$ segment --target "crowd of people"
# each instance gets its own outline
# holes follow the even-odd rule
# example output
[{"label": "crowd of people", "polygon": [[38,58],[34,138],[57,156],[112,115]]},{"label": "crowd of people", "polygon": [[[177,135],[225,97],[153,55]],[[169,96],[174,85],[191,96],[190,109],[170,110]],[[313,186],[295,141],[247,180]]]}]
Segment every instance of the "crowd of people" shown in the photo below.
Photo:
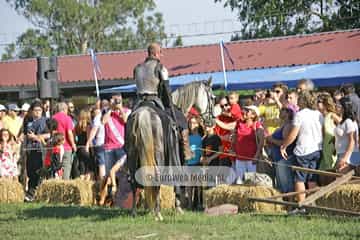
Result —
[{"label": "crowd of people", "polygon": [[[274,185],[282,192],[303,191],[306,187],[311,188],[323,183],[318,175],[292,170],[289,166],[295,165],[307,168],[345,173],[360,165],[359,141],[360,99],[356,94],[353,84],[346,84],[332,94],[321,91],[315,91],[313,83],[309,80],[300,80],[296,89],[291,90],[283,83],[275,84],[270,90],[258,90],[254,96],[240,99],[238,92],[231,92],[225,96],[219,96],[215,104],[214,111],[215,119],[202,120],[194,107],[187,115],[189,133],[189,142],[193,155],[185,164],[189,166],[199,166],[203,165],[232,167],[234,174],[227,178],[227,184],[242,184],[246,172],[265,172],[259,168],[265,157],[275,163],[264,171],[274,179]],[[103,99],[95,104],[78,110],[71,101],[59,101],[50,115],[50,102],[37,99],[30,104],[24,103],[20,109],[16,104],[0,105],[0,177],[21,180],[26,190],[26,200],[32,201],[35,190],[44,178],[72,179],[76,178],[87,179],[104,179],[106,175],[115,178],[116,172],[126,163],[126,155],[123,148],[125,139],[125,126],[131,109],[124,106],[121,95],[115,95],[109,100]],[[187,195],[193,204],[194,188],[188,188]],[[306,195],[300,194],[297,201],[302,201]]]},{"label": "crowd of people", "polygon": [[[246,173],[264,172],[273,179],[274,185],[282,192],[304,192],[306,187],[312,188],[325,182],[319,175],[293,170],[290,166],[295,165],[306,168],[345,173],[360,165],[359,139],[360,107],[360,100],[352,84],[345,84],[334,92],[316,91],[312,80],[303,79],[298,82],[296,89],[289,89],[287,85],[282,83],[274,84],[271,89],[257,90],[253,96],[240,98],[238,92],[231,92],[217,98],[214,107],[214,118],[202,119],[195,106],[185,115],[188,122],[188,131],[181,132],[184,151],[190,147],[183,157],[187,166],[225,166],[233,169],[226,179],[225,184],[242,184]],[[23,183],[26,194],[25,201],[32,201],[36,189],[43,179],[54,178],[67,180],[76,178],[99,180],[112,183],[112,191],[116,191],[116,173],[125,166],[127,159],[125,149],[125,129],[130,113],[146,102],[153,104],[166,115],[166,109],[171,109],[172,105],[167,89],[169,84],[167,70],[160,62],[161,50],[159,44],[151,44],[148,49],[148,58],[134,69],[134,79],[136,80],[138,101],[133,108],[124,106],[122,96],[117,94],[108,99],[98,100],[95,104],[78,109],[72,101],[59,101],[52,107],[49,100],[36,99],[30,104],[24,103],[20,109],[15,103],[0,106],[0,177],[14,179]],[[190,208],[196,207],[194,198],[200,199],[199,188],[190,187],[185,191]],[[296,200],[301,201],[305,198],[305,194],[299,194]],[[170,114],[171,119],[177,116]]]},{"label": "crowd of people", "polygon": [[20,108],[15,104],[0,105],[0,177],[17,180],[23,183],[26,192],[25,201],[32,201],[37,187],[43,179],[54,178],[65,180],[79,178],[87,180],[101,179],[110,174],[111,167],[119,162],[123,165],[126,158],[123,148],[124,142],[124,130],[127,118],[130,113],[129,109],[123,106],[121,95],[117,95],[108,100],[98,101],[95,105],[82,108],[78,111],[72,101],[61,101],[55,104],[50,114],[50,102],[36,99],[30,104],[26,103]]}]

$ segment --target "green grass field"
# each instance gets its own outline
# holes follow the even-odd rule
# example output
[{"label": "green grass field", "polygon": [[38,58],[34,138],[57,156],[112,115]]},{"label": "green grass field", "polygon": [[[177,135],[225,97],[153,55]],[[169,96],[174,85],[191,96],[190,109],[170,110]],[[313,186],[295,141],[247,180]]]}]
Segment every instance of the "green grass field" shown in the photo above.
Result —
[{"label": "green grass field", "polygon": [[360,239],[360,218],[312,215],[302,216],[243,214],[233,216],[209,217],[201,213],[186,212],[184,216],[177,216],[171,211],[163,212],[164,222],[155,222],[152,215],[140,212],[138,217],[134,218],[130,217],[126,211],[115,209],[92,207],[58,206],[39,204],[0,204],[0,238],[5,240],[12,239],[84,239],[88,240],[93,239],[254,239],[258,240],[263,239],[284,239],[289,240],[308,239],[347,239],[351,240]]}]

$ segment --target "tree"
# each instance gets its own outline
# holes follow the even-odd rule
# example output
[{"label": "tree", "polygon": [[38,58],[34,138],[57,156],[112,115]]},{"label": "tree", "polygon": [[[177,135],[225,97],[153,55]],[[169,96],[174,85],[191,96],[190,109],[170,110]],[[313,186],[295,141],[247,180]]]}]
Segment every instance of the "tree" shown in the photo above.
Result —
[{"label": "tree", "polygon": [[232,40],[260,38],[298,34],[302,34],[315,32],[330,31],[340,29],[356,28],[360,27],[360,0],[267,0],[215,0],[215,2],[223,2],[225,7],[230,7],[233,11],[237,11],[239,20],[243,26],[241,32],[232,37]]},{"label": "tree", "polygon": [[[24,16],[34,25],[35,29],[29,30],[17,39],[16,45],[18,50],[17,55],[19,58],[26,57],[33,57],[37,55],[59,55],[85,53],[90,46],[98,51],[109,51],[126,50],[146,47],[147,43],[155,41],[160,42],[166,38],[162,14],[153,12],[155,5],[154,0],[6,0],[16,11]],[[44,46],[46,50],[42,51],[36,46]],[[36,43],[35,47],[32,45]]]},{"label": "tree", "polygon": [[177,36],[177,37],[174,42],[173,45],[173,47],[183,46],[183,41],[181,36]]}]

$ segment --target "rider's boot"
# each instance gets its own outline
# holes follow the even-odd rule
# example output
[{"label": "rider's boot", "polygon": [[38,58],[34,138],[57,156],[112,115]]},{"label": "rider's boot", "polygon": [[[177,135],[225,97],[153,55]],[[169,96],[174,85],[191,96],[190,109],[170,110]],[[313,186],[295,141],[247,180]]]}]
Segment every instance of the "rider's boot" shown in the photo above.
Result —
[{"label": "rider's boot", "polygon": [[183,151],[184,156],[185,160],[189,160],[193,158],[194,156],[194,152],[191,151],[189,141],[189,130],[186,129],[181,132],[182,137]]}]

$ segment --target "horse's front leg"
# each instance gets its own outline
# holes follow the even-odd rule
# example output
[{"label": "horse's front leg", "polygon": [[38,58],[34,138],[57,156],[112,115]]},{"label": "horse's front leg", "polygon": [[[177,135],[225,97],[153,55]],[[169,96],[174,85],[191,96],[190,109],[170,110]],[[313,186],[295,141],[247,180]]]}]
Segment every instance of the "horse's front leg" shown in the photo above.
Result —
[{"label": "horse's front leg", "polygon": [[183,209],[182,211],[181,203],[184,202],[185,194],[186,193],[184,193],[182,188],[177,186],[174,186],[175,196],[175,209],[177,213],[181,215],[184,214]]},{"label": "horse's front leg", "polygon": [[160,198],[160,186],[155,186],[154,189],[155,194],[156,198],[155,205],[155,220],[158,221],[163,221],[163,218],[160,211],[161,211],[160,203],[161,205]]}]

